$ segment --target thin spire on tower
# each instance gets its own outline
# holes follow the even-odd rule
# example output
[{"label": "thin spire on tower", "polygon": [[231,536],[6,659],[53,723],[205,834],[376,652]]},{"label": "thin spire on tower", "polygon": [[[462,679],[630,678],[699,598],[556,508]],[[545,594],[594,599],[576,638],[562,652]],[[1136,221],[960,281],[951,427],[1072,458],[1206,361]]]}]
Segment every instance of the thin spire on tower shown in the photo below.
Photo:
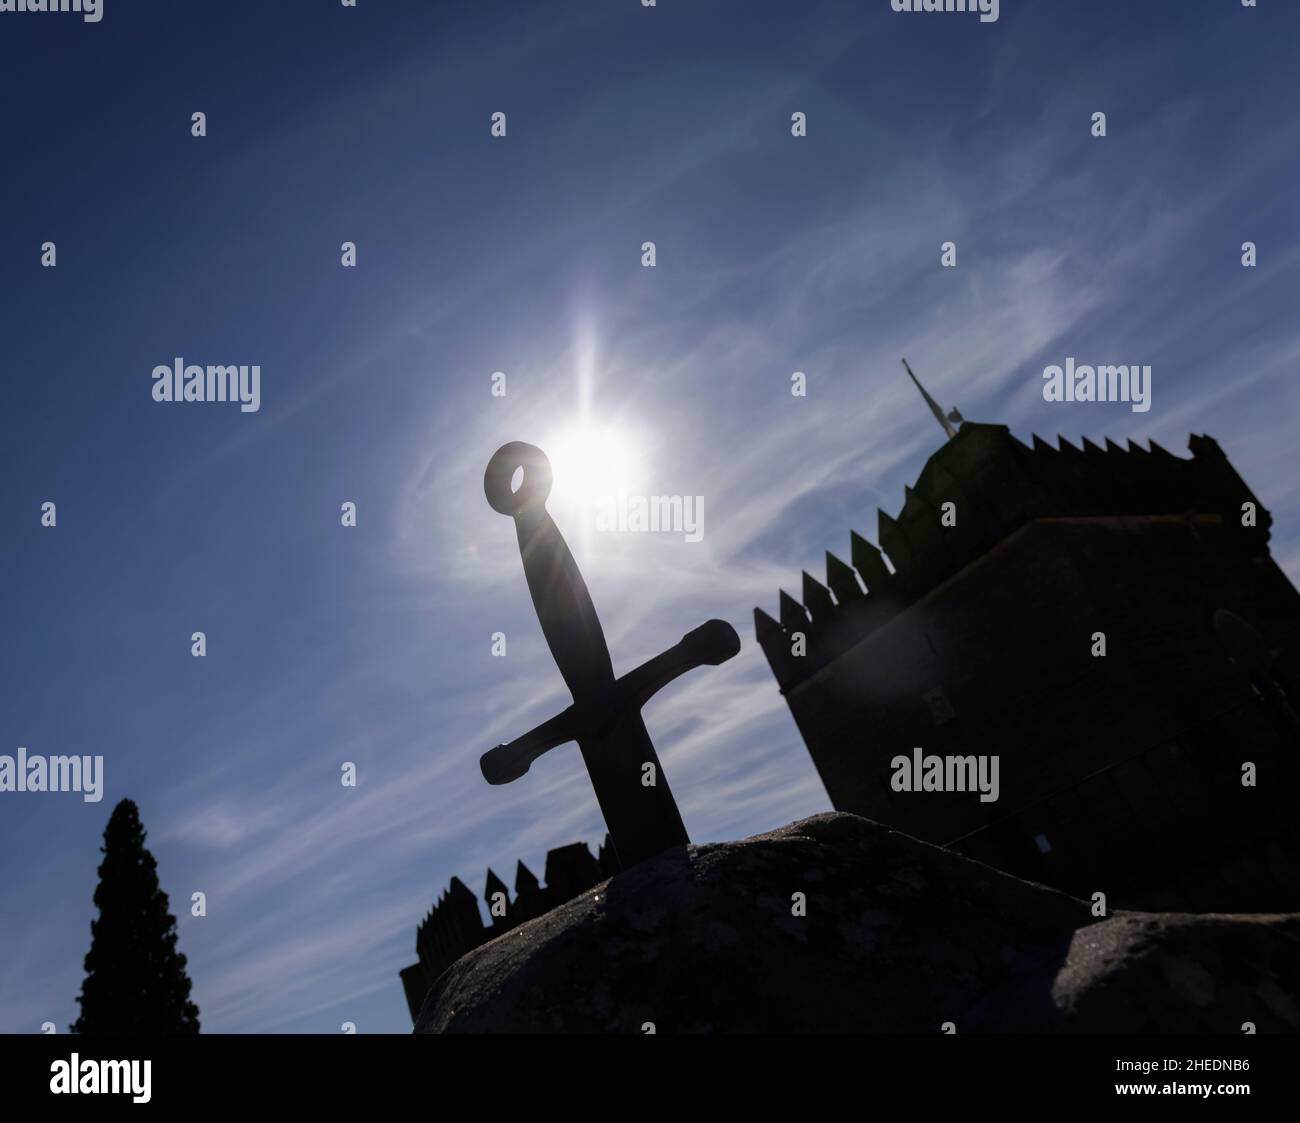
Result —
[{"label": "thin spire on tower", "polygon": [[959,412],[954,408],[946,417],[941,408],[920,383],[904,357],[901,363],[928,405],[932,413],[943,429],[948,439],[954,438],[958,431],[954,423],[960,424],[963,420]]}]

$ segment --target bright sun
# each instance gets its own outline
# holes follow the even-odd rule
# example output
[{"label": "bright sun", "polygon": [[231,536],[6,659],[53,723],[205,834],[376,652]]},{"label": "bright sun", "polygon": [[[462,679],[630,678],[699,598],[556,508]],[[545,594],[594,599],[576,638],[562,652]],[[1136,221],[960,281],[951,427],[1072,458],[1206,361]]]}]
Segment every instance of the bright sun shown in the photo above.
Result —
[{"label": "bright sun", "polygon": [[551,462],[553,478],[553,494],[562,502],[584,508],[594,507],[602,500],[633,489],[641,474],[640,451],[635,435],[623,428],[585,426],[563,432],[549,445],[543,446]]}]

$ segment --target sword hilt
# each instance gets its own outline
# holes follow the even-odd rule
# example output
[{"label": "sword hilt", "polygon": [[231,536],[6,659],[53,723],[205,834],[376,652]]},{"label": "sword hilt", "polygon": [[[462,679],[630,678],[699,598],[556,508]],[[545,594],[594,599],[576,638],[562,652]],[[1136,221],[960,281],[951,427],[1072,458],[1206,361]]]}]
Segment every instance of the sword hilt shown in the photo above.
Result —
[{"label": "sword hilt", "polygon": [[[509,442],[492,455],[484,475],[485,494],[493,509],[514,519],[526,580],[546,641],[576,703],[600,694],[613,682],[612,663],[594,604],[577,564],[560,531],[544,507],[552,482],[551,466],[543,450],[524,442]],[[513,477],[522,470],[520,486],[512,489]]]}]

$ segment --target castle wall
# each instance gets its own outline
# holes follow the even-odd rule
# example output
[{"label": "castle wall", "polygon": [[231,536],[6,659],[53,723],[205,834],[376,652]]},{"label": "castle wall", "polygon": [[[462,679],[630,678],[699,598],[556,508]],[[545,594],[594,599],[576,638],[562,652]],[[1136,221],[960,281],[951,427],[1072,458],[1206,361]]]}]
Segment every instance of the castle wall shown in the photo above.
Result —
[{"label": "castle wall", "polygon": [[[1221,520],[1164,518],[1035,520],[787,693],[788,702],[836,808],[860,814],[1080,895],[1106,890],[1113,903],[1156,907],[1300,907],[1297,817],[1287,812],[1300,786],[1300,741],[1227,658],[1212,626],[1214,612],[1227,608],[1255,625],[1281,650],[1300,650],[1300,598],[1275,568],[1224,546]],[[918,746],[937,755],[997,755],[1000,759],[1000,799],[985,804],[973,793],[893,791],[890,761]],[[1240,765],[1250,759],[1260,771],[1259,787],[1242,787]],[[1266,860],[1272,846],[1292,855],[1278,870]],[[1107,655],[1091,655],[1095,632],[1105,633]],[[1300,668],[1290,665],[1290,682],[1300,684]]]},{"label": "castle wall", "polygon": [[[1081,896],[1104,890],[1113,906],[1206,909],[1300,908],[1300,817],[1292,811],[1300,784],[1300,596],[1267,554],[1269,517],[1211,439],[1192,438],[1193,460],[1181,460],[1159,449],[1025,446],[999,426],[968,426],[929,461],[897,520],[881,514],[880,538],[894,569],[886,569],[873,546],[853,536],[853,569],[828,556],[828,589],[804,574],[803,605],[782,594],[780,624],[757,612],[758,635],[834,805]],[[975,793],[893,791],[891,760],[920,746],[927,754],[1000,757],[998,801],[983,804]],[[1234,614],[1236,634],[1257,637],[1268,655],[1243,657],[1215,620],[1221,609]],[[957,528],[938,524],[944,495],[958,503]],[[1258,771],[1257,787],[1242,787],[1240,766],[1250,760]],[[1257,504],[1256,526],[1242,527],[1243,502]],[[1106,656],[1091,654],[1096,631],[1106,634]],[[797,634],[806,636],[806,655],[791,653]]]}]

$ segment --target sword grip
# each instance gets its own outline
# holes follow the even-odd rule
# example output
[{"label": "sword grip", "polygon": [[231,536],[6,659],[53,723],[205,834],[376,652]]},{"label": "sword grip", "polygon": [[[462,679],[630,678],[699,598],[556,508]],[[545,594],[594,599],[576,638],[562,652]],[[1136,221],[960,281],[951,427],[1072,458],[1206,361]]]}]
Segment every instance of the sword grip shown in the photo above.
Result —
[{"label": "sword grip", "polygon": [[[514,519],[526,579],[545,639],[575,702],[590,699],[609,689],[614,679],[610,656],[592,598],[569,547],[545,507],[552,480],[550,463],[542,450],[524,442],[511,442],[501,447],[490,460],[484,478],[485,493],[493,509]],[[522,468],[520,488],[511,490],[512,478]]]}]

